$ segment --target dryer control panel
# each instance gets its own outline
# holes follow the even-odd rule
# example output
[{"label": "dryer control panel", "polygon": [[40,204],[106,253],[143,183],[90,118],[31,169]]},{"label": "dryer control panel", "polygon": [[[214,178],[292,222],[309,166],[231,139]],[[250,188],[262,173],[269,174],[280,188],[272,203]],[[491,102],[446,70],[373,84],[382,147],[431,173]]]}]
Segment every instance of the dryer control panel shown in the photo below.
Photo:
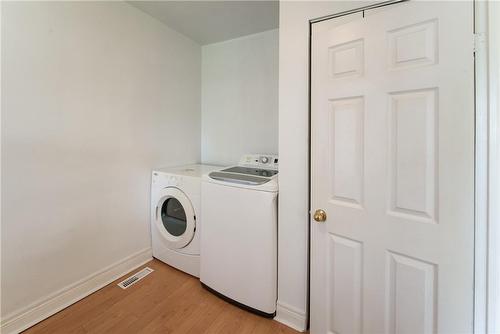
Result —
[{"label": "dryer control panel", "polygon": [[268,169],[278,170],[279,163],[279,159],[277,155],[269,154],[245,154],[240,160],[239,165],[241,166]]},{"label": "dryer control panel", "polygon": [[166,186],[178,186],[182,185],[182,177],[175,175],[174,175],[153,171],[152,182],[153,186],[157,185],[155,184],[159,184],[163,187]]}]

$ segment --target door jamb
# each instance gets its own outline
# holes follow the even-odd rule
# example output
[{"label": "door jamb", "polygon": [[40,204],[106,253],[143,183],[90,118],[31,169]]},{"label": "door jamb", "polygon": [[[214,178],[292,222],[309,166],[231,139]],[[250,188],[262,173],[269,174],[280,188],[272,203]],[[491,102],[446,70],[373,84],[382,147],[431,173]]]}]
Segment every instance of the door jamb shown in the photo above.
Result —
[{"label": "door jamb", "polygon": [[474,304],[474,333],[491,333],[500,331],[500,321],[498,313],[500,309],[500,250],[496,244],[500,235],[500,209],[497,205],[500,201],[500,175],[499,171],[500,165],[499,120],[500,114],[499,107],[500,103],[499,81],[498,77],[500,65],[498,59],[500,52],[499,32],[500,26],[497,22],[500,18],[499,11],[500,7],[498,3],[474,0],[474,18],[475,78],[475,181],[475,233]]}]

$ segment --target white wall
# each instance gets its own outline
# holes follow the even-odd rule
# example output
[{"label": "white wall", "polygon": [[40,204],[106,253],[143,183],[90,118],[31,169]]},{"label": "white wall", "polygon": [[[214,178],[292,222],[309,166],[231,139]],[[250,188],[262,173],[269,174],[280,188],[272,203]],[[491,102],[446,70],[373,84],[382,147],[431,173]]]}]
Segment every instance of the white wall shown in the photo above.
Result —
[{"label": "white wall", "polygon": [[279,213],[279,242],[278,301],[277,320],[288,324],[300,330],[305,329],[307,323],[308,287],[308,226],[309,222],[308,203],[309,184],[308,129],[308,66],[309,20],[323,16],[365,6],[368,2],[354,1],[327,1],[323,2],[307,1],[280,1],[279,61],[279,139],[280,171],[279,184],[280,190]]},{"label": "white wall", "polygon": [[8,318],[44,301],[52,294],[133,254],[150,249],[149,212],[150,171],[153,166],[198,162],[200,157],[200,103],[201,49],[196,43],[169,29],[154,19],[123,2],[2,2],[2,234],[2,286],[1,318]]},{"label": "white wall", "polygon": [[202,162],[228,165],[237,163],[242,155],[248,153],[278,153],[278,30],[268,31],[202,47]]}]

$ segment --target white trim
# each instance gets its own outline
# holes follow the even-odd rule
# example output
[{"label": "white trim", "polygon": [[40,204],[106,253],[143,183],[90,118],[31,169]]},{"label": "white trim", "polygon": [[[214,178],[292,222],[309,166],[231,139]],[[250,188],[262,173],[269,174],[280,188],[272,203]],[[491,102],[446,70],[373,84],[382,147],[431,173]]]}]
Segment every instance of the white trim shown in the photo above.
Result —
[{"label": "white trim", "polygon": [[489,116],[488,161],[488,244],[487,313],[487,333],[500,333],[500,248],[499,244],[500,236],[500,122],[500,33],[500,2],[496,1],[488,1],[488,30],[489,34],[488,49],[488,102]]},{"label": "white trim", "polygon": [[[475,105],[475,219],[474,262],[474,333],[486,333],[487,311],[487,259],[488,219],[487,215],[488,209],[488,130],[488,60],[486,38],[479,39],[475,38],[475,96],[476,100]],[[475,36],[486,36],[487,32],[487,2],[483,1],[475,1]]]},{"label": "white trim", "polygon": [[499,141],[500,127],[499,96],[500,95],[498,78],[500,74],[499,53],[500,46],[499,37],[500,3],[493,1],[475,1],[475,31],[481,36],[476,52],[476,191],[475,244],[474,333],[500,333],[500,250],[497,245],[500,235],[500,191],[500,145]]},{"label": "white trim", "polygon": [[301,332],[305,332],[307,325],[307,320],[306,313],[299,310],[288,304],[278,301],[277,304],[277,310],[276,315],[274,319],[275,320],[285,325]]},{"label": "white trim", "polygon": [[152,253],[151,248],[146,248],[127,257],[97,272],[90,275],[85,278],[62,289],[53,294],[34,303],[25,308],[10,314],[1,320],[0,330],[3,334],[18,333],[28,328],[80,300],[105,286],[140,266],[152,260]]}]

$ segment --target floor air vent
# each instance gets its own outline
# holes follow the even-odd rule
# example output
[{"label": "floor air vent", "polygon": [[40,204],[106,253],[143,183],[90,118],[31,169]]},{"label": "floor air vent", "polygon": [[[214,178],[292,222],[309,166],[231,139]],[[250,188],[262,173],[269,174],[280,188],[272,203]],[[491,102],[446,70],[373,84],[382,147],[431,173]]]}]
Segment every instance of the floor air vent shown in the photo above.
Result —
[{"label": "floor air vent", "polygon": [[148,267],[146,267],[138,272],[119,283],[117,285],[123,289],[125,289],[134,284],[154,271],[154,270]]}]

